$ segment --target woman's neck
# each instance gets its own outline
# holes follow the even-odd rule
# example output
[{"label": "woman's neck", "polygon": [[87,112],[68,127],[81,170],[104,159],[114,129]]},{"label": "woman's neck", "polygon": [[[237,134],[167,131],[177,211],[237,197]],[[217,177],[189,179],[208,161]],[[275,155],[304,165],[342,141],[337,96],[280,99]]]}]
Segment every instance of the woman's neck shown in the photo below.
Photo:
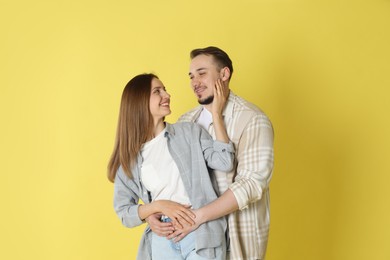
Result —
[{"label": "woman's neck", "polygon": [[154,137],[155,137],[163,131],[165,127],[165,124],[164,119],[162,119],[154,123],[154,132],[153,130]]}]

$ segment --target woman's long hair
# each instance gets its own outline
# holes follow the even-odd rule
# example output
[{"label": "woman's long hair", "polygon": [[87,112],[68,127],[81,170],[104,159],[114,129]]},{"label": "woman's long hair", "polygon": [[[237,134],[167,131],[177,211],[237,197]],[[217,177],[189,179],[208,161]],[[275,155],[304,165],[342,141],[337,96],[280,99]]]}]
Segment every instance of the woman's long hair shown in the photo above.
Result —
[{"label": "woman's long hair", "polygon": [[122,95],[114,150],[111,156],[108,166],[108,179],[113,183],[118,169],[121,165],[126,174],[132,179],[131,167],[132,168],[137,160],[137,156],[143,144],[152,138],[153,134],[153,119],[149,107],[151,91],[151,85],[153,78],[159,78],[153,74],[141,74],[136,76],[128,82],[123,91]]}]

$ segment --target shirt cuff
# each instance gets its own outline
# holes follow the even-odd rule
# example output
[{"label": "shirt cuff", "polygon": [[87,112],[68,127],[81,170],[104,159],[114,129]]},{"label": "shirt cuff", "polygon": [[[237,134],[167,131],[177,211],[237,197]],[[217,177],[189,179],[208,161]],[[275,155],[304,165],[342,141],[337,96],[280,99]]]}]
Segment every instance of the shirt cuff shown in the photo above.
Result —
[{"label": "shirt cuff", "polygon": [[138,213],[138,209],[141,205],[139,204],[134,206],[133,206],[129,208],[128,215],[127,217],[128,223],[127,223],[129,227],[133,227],[138,226],[144,223],[145,222],[141,219],[140,218]]},{"label": "shirt cuff", "polygon": [[213,147],[215,151],[223,152],[228,151],[226,152],[234,153],[235,151],[233,144],[230,140],[229,143],[225,143],[217,140],[214,141],[214,145]]},{"label": "shirt cuff", "polygon": [[229,188],[233,193],[236,199],[238,204],[239,210],[243,210],[247,208],[250,203],[255,201],[261,199],[262,193],[261,188],[257,188],[252,186],[248,180],[244,179],[239,179],[235,181],[229,186]]}]

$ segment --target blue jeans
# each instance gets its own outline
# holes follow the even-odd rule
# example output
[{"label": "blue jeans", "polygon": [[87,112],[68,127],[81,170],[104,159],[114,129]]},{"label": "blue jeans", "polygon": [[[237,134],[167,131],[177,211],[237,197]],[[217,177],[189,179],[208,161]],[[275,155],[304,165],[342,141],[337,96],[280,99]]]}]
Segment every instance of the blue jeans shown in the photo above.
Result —
[{"label": "blue jeans", "polygon": [[[161,237],[154,233],[152,233],[152,259],[157,260],[161,259],[162,260],[184,260],[182,259],[191,260],[202,260],[209,259],[196,254],[195,241],[195,232],[191,232],[185,237],[183,239],[176,243],[173,240],[169,240],[165,237]],[[223,246],[216,248],[216,256],[215,260],[222,260],[226,259],[226,247],[224,244]],[[170,222],[170,219],[165,219],[164,222]]]}]

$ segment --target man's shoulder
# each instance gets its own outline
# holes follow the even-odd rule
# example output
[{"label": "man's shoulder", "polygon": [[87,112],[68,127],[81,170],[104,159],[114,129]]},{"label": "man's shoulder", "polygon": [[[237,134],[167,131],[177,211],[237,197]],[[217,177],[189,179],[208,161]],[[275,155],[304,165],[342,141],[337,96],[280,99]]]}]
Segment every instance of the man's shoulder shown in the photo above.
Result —
[{"label": "man's shoulder", "polygon": [[[254,104],[250,102],[239,96],[235,95],[233,100],[234,104],[234,108],[233,117],[238,119],[234,121],[236,122],[236,126],[243,131],[247,128],[248,124],[253,124],[257,125],[266,126],[272,128],[272,124],[269,118],[264,111]],[[241,131],[237,131],[237,133],[239,132]]]},{"label": "man's shoulder", "polygon": [[234,108],[235,112],[248,113],[255,115],[253,116],[257,115],[266,116],[264,112],[256,105],[240,96],[233,94],[233,96]]}]

